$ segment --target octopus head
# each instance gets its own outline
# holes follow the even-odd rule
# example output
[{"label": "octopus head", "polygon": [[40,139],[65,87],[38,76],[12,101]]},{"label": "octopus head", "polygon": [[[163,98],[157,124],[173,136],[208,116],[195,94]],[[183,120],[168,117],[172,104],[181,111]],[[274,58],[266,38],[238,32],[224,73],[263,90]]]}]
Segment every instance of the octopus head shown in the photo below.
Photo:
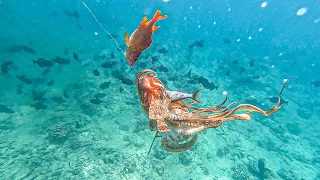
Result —
[{"label": "octopus head", "polygon": [[146,97],[148,93],[154,94],[152,93],[157,90],[158,90],[163,87],[161,84],[156,82],[157,78],[156,78],[152,76],[144,76],[146,77],[142,77],[139,82],[139,89],[143,92],[143,96]]}]

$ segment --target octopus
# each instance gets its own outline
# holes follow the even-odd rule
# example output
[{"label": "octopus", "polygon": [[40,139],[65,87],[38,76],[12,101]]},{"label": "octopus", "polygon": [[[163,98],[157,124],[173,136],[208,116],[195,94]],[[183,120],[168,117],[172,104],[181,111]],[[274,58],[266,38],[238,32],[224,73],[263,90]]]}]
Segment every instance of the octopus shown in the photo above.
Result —
[{"label": "octopus", "polygon": [[176,102],[172,101],[166,92],[167,90],[162,82],[157,78],[157,74],[153,70],[147,69],[138,73],[136,77],[136,84],[141,105],[143,109],[149,118],[149,127],[150,131],[157,131],[155,138],[160,136],[161,140],[161,144],[164,148],[166,150],[170,152],[180,152],[185,151],[193,147],[196,142],[199,133],[211,128],[216,128],[228,121],[237,120],[246,121],[251,119],[252,113],[258,113],[265,116],[269,116],[277,112],[281,107],[282,95],[283,91],[286,86],[288,81],[291,77],[284,80],[284,83],[278,97],[278,100],[275,106],[269,110],[263,110],[251,104],[240,104],[233,102],[227,105],[228,97],[226,96],[224,100],[219,104],[215,106],[202,107],[194,106],[199,102],[195,101],[191,102],[184,99]]}]

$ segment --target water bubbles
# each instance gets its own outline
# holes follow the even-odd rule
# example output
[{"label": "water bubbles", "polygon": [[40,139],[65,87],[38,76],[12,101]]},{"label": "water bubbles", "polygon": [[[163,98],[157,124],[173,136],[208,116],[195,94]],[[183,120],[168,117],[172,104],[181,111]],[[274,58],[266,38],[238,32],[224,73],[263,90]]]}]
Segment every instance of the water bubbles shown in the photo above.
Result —
[{"label": "water bubbles", "polygon": [[229,13],[231,10],[231,8],[228,8]]},{"label": "water bubbles", "polygon": [[311,65],[312,67],[316,65],[314,64]]},{"label": "water bubbles", "polygon": [[237,39],[237,42],[240,42],[240,39]]},{"label": "water bubbles", "polygon": [[274,68],[276,66],[272,65],[271,68]]},{"label": "water bubbles", "polygon": [[261,8],[265,8],[267,6],[267,2],[263,2],[261,5]]},{"label": "water bubbles", "polygon": [[267,56],[264,57],[265,61],[266,60],[270,58]]},{"label": "water bubbles", "polygon": [[216,25],[216,22],[212,23],[215,25]]},{"label": "water bubbles", "polygon": [[224,90],[222,94],[224,95],[222,96],[224,96],[228,95],[227,94],[226,90],[225,92]]},{"label": "water bubbles", "polygon": [[198,25],[198,28],[201,28],[201,25]]},{"label": "water bubbles", "polygon": [[187,20],[187,17],[185,17],[182,19]]},{"label": "water bubbles", "polygon": [[168,3],[170,1],[168,0],[162,0],[163,2]]},{"label": "water bubbles", "polygon": [[316,24],[320,22],[320,18],[316,19],[314,21],[315,25]]},{"label": "water bubbles", "polygon": [[95,34],[97,37],[98,33],[99,32],[94,32],[94,36]]},{"label": "water bubbles", "polygon": [[258,31],[261,32],[263,31],[263,28],[259,28]]},{"label": "water bubbles", "polygon": [[289,79],[283,79],[283,83],[286,83],[288,80]]},{"label": "water bubbles", "polygon": [[305,14],[307,12],[307,8],[300,8],[297,12],[297,14],[296,12],[297,16],[301,16]]},{"label": "water bubbles", "polygon": [[190,11],[192,8],[192,6],[190,6]]},{"label": "water bubbles", "polygon": [[250,36],[249,35],[248,40],[251,40],[253,38]]},{"label": "water bubbles", "polygon": [[280,54],[277,56],[281,56],[285,53],[280,52],[282,53],[278,53]]}]

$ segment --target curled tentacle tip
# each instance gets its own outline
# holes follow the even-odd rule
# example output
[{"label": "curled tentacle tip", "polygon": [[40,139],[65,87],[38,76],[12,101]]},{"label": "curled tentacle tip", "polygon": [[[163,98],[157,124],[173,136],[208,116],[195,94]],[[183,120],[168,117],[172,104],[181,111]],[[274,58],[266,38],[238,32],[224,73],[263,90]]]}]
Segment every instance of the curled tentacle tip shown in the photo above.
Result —
[{"label": "curled tentacle tip", "polygon": [[224,95],[222,96],[227,96],[227,92],[225,91],[224,90],[222,94]]}]

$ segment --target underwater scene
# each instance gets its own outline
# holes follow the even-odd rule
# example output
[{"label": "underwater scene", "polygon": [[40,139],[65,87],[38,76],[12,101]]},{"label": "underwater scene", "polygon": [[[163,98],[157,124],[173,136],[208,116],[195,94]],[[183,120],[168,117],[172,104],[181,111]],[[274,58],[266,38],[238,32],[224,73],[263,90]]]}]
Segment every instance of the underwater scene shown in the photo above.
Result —
[{"label": "underwater scene", "polygon": [[320,179],[320,21],[320,1],[232,0],[78,0],[0,0],[0,94],[0,179],[109,179],[150,180],[157,179],[188,180],[254,180],[268,179],[307,180]]}]

